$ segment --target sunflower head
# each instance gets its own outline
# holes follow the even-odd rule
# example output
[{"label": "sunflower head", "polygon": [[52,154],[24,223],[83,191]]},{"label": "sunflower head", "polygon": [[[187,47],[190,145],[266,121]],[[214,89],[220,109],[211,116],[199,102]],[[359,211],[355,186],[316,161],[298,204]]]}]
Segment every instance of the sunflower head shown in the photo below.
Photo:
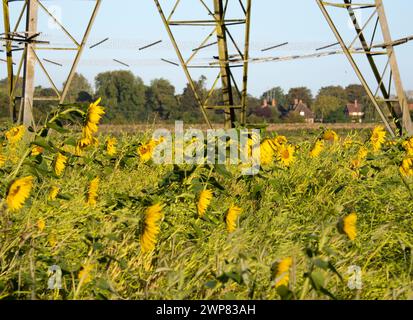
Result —
[{"label": "sunflower head", "polygon": [[413,156],[413,136],[409,138],[403,143],[403,147],[406,151],[409,156]]},{"label": "sunflower head", "polygon": [[399,169],[401,174],[406,177],[410,177],[413,176],[413,158],[411,157],[407,158],[405,158],[402,162]]},{"label": "sunflower head", "polygon": [[152,140],[147,143],[140,146],[137,151],[140,158],[141,162],[145,163],[152,159],[153,152],[158,143],[157,141],[153,140]]},{"label": "sunflower head", "polygon": [[261,143],[260,148],[261,165],[268,165],[272,163],[274,158],[277,147],[274,142],[270,139],[266,139]]},{"label": "sunflower head", "polygon": [[242,212],[242,210],[240,207],[232,205],[229,209],[227,213],[226,219],[226,223],[228,232],[232,233],[233,232],[237,229],[237,222],[238,218]]},{"label": "sunflower head", "polygon": [[66,166],[68,158],[64,155],[59,152],[56,156],[54,160],[54,171],[57,176],[60,176],[63,172]]},{"label": "sunflower head", "polygon": [[163,217],[163,213],[162,211],[164,207],[162,204],[158,203],[146,209],[145,216],[143,232],[140,241],[141,245],[141,249],[143,253],[150,253],[155,250],[155,248],[157,241],[158,234],[160,233],[160,223]]},{"label": "sunflower head", "polygon": [[24,125],[19,125],[21,126],[14,127],[5,133],[5,135],[9,143],[12,144],[12,145],[17,143],[22,140],[23,137],[26,129]]},{"label": "sunflower head", "polygon": [[285,286],[287,287],[289,283],[289,278],[290,270],[293,261],[291,257],[289,257],[279,261],[279,262],[277,266],[276,278],[275,283],[276,288],[280,287],[281,286]]},{"label": "sunflower head", "polygon": [[203,190],[200,194],[197,206],[198,213],[201,218],[205,213],[208,208],[213,197],[213,194],[211,190]]},{"label": "sunflower head", "polygon": [[108,138],[106,142],[106,151],[109,156],[113,156],[116,155],[117,151],[117,139],[115,138]]},{"label": "sunflower head", "polygon": [[314,146],[310,153],[310,157],[313,158],[317,158],[321,154],[324,149],[324,140],[317,140],[317,141]]},{"label": "sunflower head", "polygon": [[354,241],[357,235],[357,225],[356,227],[357,219],[357,215],[356,213],[352,213],[342,219],[342,223],[340,225],[342,230],[341,231],[345,233],[351,241]]},{"label": "sunflower head", "polygon": [[382,146],[385,142],[386,141],[385,136],[386,138],[386,133],[385,129],[381,126],[378,126],[374,128],[372,135],[370,139],[371,144],[375,153],[381,150]]},{"label": "sunflower head", "polygon": [[48,196],[48,200],[51,201],[55,200],[57,197],[60,191],[60,188],[55,186],[52,186],[49,191]]},{"label": "sunflower head", "polygon": [[330,129],[328,130],[326,130],[323,135],[323,139],[326,141],[333,142],[337,142],[339,139],[338,134],[334,131]]},{"label": "sunflower head", "polygon": [[100,180],[99,177],[95,177],[89,184],[89,186],[87,196],[87,203],[89,206],[93,206],[96,205],[97,201],[99,185]]},{"label": "sunflower head", "polygon": [[17,211],[21,209],[28,198],[32,189],[34,177],[30,176],[27,177],[21,178],[14,181],[10,186],[8,190],[6,199],[7,205],[10,211]]},{"label": "sunflower head", "polygon": [[295,149],[292,145],[284,145],[286,146],[282,146],[278,149],[277,158],[280,163],[286,167],[289,167],[295,160],[295,155],[294,157]]},{"label": "sunflower head", "polygon": [[44,152],[44,148],[43,148],[39,146],[34,146],[31,151],[31,156],[35,157],[43,153]]}]

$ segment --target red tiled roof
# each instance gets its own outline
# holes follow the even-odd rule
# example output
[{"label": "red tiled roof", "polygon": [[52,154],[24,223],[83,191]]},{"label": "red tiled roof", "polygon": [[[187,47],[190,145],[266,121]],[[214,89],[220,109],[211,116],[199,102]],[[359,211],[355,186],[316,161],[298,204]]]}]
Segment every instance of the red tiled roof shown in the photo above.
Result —
[{"label": "red tiled roof", "polygon": [[362,109],[363,109],[361,104],[360,104],[356,101],[353,103],[348,103],[347,106],[347,112],[350,114],[358,113],[362,113],[363,112]]}]

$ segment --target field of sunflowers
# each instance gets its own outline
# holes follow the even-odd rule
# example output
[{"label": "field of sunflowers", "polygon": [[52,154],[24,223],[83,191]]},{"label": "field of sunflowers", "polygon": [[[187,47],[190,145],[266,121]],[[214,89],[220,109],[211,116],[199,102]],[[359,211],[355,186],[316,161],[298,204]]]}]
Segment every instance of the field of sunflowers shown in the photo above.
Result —
[{"label": "field of sunflowers", "polygon": [[380,125],[372,131],[339,133],[324,129],[301,137],[293,143],[286,137],[263,131],[261,141],[261,169],[259,175],[241,176],[239,165],[155,165],[151,159],[153,150],[158,142],[151,139],[151,131],[144,134],[103,136],[97,131],[105,112],[99,100],[89,105],[61,106],[53,110],[45,122],[35,130],[21,126],[0,125],[0,299],[413,299],[413,137],[390,138]]}]

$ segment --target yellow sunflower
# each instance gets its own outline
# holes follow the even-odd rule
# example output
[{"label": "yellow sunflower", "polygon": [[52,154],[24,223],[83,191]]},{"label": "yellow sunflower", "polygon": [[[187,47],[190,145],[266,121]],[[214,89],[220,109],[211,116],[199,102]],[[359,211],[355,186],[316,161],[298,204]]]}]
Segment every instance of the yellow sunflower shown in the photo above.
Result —
[{"label": "yellow sunflower", "polygon": [[205,190],[203,191],[202,191],[199,197],[197,208],[199,216],[202,217],[205,213],[208,208],[213,197],[213,192],[210,190]]},{"label": "yellow sunflower", "polygon": [[85,123],[83,133],[84,138],[89,138],[91,139],[94,134],[97,133],[98,129],[98,124],[102,117],[105,113],[103,106],[99,106],[100,101],[101,103],[101,98],[99,98],[99,99],[89,105]]},{"label": "yellow sunflower", "polygon": [[17,143],[22,140],[23,137],[26,129],[24,125],[19,125],[21,126],[14,127],[5,133],[5,135],[9,143],[12,144],[12,145]]},{"label": "yellow sunflower", "polygon": [[266,139],[261,143],[260,148],[260,152],[261,164],[264,165],[268,165],[272,163],[275,155],[276,147],[273,141],[269,139]]},{"label": "yellow sunflower", "polygon": [[410,138],[406,140],[403,144],[403,146],[409,156],[413,156],[413,137],[410,137]]},{"label": "yellow sunflower", "polygon": [[57,176],[60,176],[63,172],[66,166],[67,162],[67,157],[63,155],[59,152],[56,156],[54,162],[54,171]]},{"label": "yellow sunflower", "polygon": [[40,232],[43,232],[44,228],[45,230],[46,224],[46,223],[44,219],[40,218],[37,222],[37,226]]},{"label": "yellow sunflower", "polygon": [[30,176],[26,176],[28,177],[21,178],[14,181],[10,186],[8,190],[6,200],[8,208],[12,211],[17,211],[21,209],[28,198],[32,189],[34,177]]},{"label": "yellow sunflower", "polygon": [[163,215],[162,211],[164,206],[159,203],[147,208],[145,215],[144,228],[141,237],[140,241],[141,245],[141,249],[143,253],[148,253],[152,252],[155,248],[157,241],[158,234],[160,233],[160,223],[162,219]]},{"label": "yellow sunflower", "polygon": [[87,264],[82,267],[82,270],[79,271],[78,277],[79,281],[85,284],[89,283],[92,279],[91,273],[94,269],[96,267],[92,264]]},{"label": "yellow sunflower", "polygon": [[381,150],[382,146],[385,142],[386,133],[385,129],[381,126],[378,126],[374,128],[370,141],[372,145],[374,152],[377,152]]},{"label": "yellow sunflower", "polygon": [[[6,162],[6,157],[0,153],[0,168],[4,166]],[[1,153],[1,149],[0,151]]]},{"label": "yellow sunflower", "polygon": [[402,162],[402,163],[400,167],[400,173],[404,176],[408,177],[413,176],[413,158],[405,158]]},{"label": "yellow sunflower", "polygon": [[295,149],[292,145],[286,145],[280,147],[277,154],[277,158],[280,163],[285,166],[288,167],[295,161],[295,155],[294,157]]},{"label": "yellow sunflower", "polygon": [[89,183],[89,186],[87,196],[87,203],[89,206],[93,206],[96,205],[97,201],[98,192],[100,179],[99,178],[98,176]]},{"label": "yellow sunflower", "polygon": [[351,214],[343,218],[343,230],[347,236],[348,236],[351,241],[354,241],[357,235],[357,226],[356,228],[357,217],[356,213],[351,213]]},{"label": "yellow sunflower", "polygon": [[324,141],[322,140],[317,140],[317,141],[314,146],[310,153],[310,157],[313,158],[317,158],[321,154],[324,149]]},{"label": "yellow sunflower", "polygon": [[109,156],[113,156],[116,155],[117,151],[117,139],[115,138],[108,138],[106,144],[106,151]]},{"label": "yellow sunflower", "polygon": [[336,142],[340,139],[339,138],[338,134],[334,131],[330,129],[328,130],[326,130],[323,135],[323,138],[325,141]]},{"label": "yellow sunflower", "polygon": [[229,209],[226,218],[226,223],[228,232],[232,233],[233,232],[237,229],[237,220],[241,213],[242,213],[242,209],[240,207],[232,205]]},{"label": "yellow sunflower", "polygon": [[276,288],[283,286],[283,285],[287,287],[289,283],[289,277],[290,269],[292,265],[292,259],[293,258],[289,257],[284,259],[279,262],[277,268],[275,284]]},{"label": "yellow sunflower", "polygon": [[39,146],[34,146],[31,151],[31,156],[35,156],[34,157],[39,155],[43,153],[44,152],[44,148],[43,148]]},{"label": "yellow sunflower", "polygon": [[140,158],[141,162],[145,163],[152,159],[153,152],[158,143],[157,141],[153,140],[152,140],[147,143],[138,147],[138,154]]},{"label": "yellow sunflower", "polygon": [[53,185],[49,191],[48,196],[48,200],[51,201],[55,200],[57,197],[60,191],[60,188],[55,186],[54,187]]}]

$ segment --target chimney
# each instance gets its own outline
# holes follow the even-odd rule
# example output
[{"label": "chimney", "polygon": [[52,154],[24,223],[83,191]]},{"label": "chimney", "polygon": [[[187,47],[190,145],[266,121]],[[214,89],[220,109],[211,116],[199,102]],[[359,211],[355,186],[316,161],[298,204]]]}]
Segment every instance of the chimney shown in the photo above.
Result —
[{"label": "chimney", "polygon": [[355,109],[358,109],[358,101],[359,100],[355,99]]},{"label": "chimney", "polygon": [[303,102],[304,101],[300,99],[299,102],[299,104],[302,104]]},{"label": "chimney", "polygon": [[262,108],[263,107],[264,108],[268,107],[268,100],[266,99],[264,99],[263,104]]},{"label": "chimney", "polygon": [[298,105],[299,101],[298,99],[294,99],[294,105]]},{"label": "chimney", "polygon": [[276,107],[277,106],[277,102],[276,99],[272,99],[272,107]]}]

